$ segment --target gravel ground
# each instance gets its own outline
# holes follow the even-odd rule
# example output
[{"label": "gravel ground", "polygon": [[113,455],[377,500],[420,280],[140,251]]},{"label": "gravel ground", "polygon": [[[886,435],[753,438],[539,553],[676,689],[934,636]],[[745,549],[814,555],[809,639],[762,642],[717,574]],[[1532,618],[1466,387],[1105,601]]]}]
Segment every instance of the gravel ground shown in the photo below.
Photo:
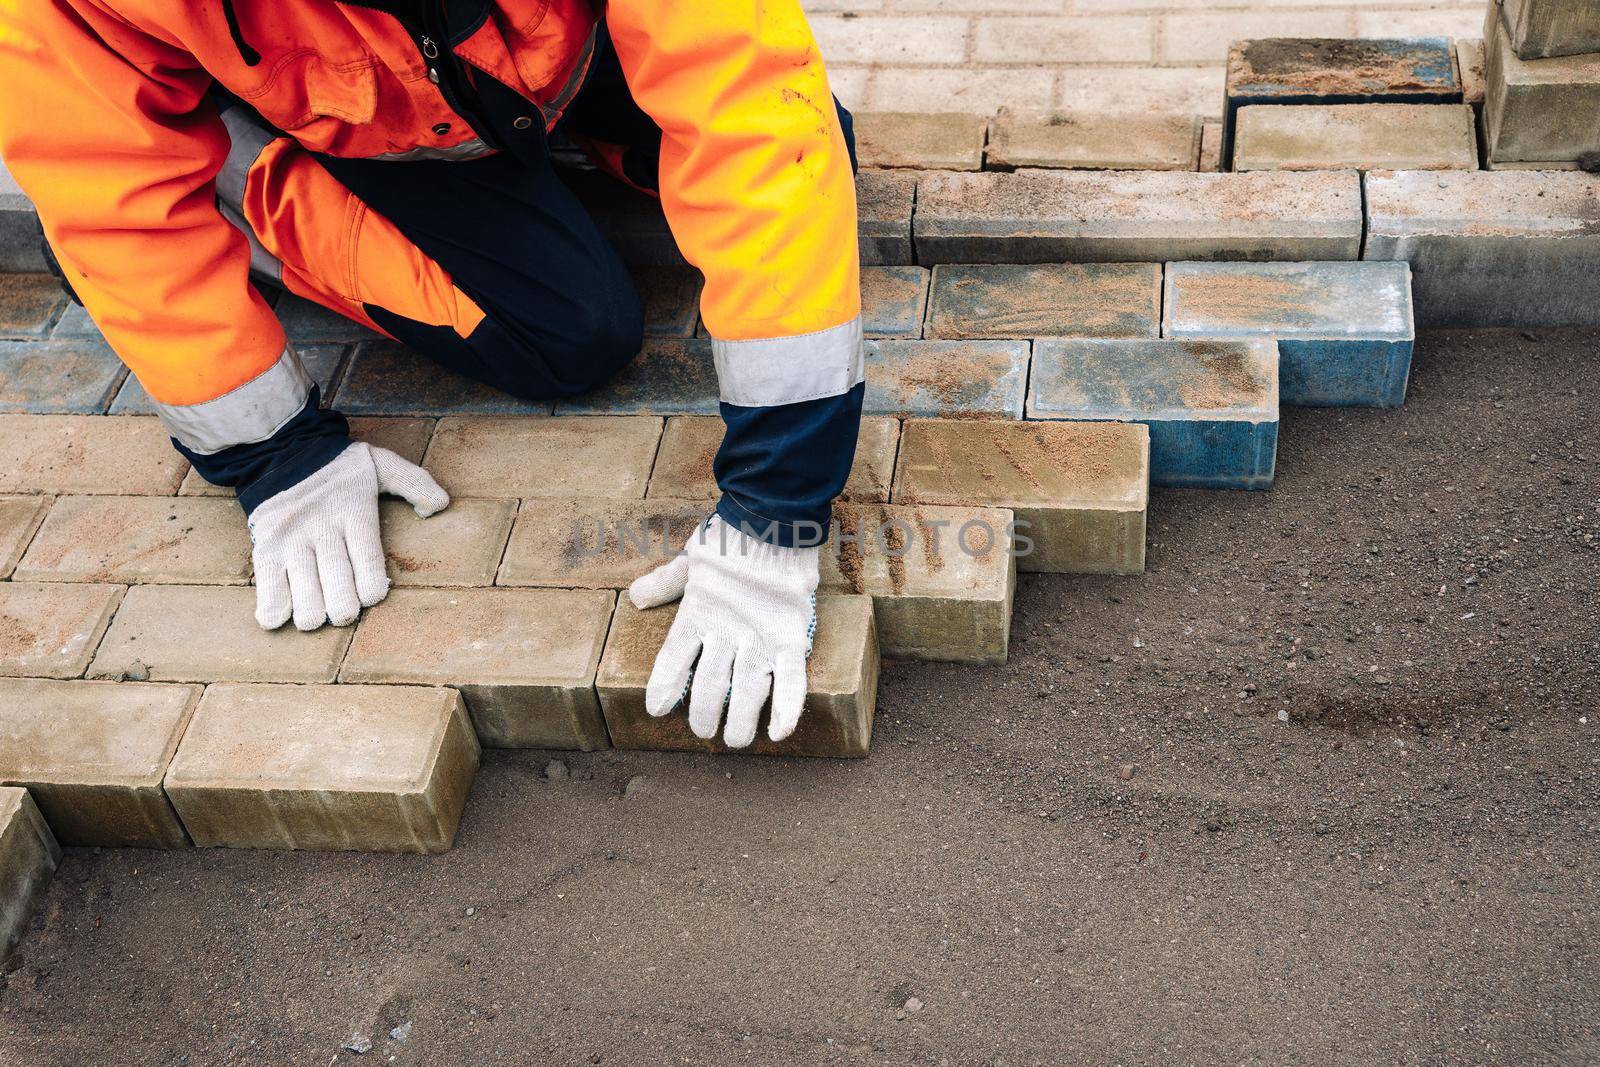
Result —
[{"label": "gravel ground", "polygon": [[[849,763],[618,753],[575,755],[488,753],[454,852],[439,858],[204,851],[72,850],[0,986],[0,1063],[22,1067],[89,1064],[900,1063],[1592,1064],[1600,1061],[1597,762],[1600,556],[1600,332],[1432,334],[1419,345],[1409,403],[1402,411],[1292,410],[1284,420],[1277,490],[1258,494],[1156,492],[1147,576],[1125,580],[1032,575],[1021,580],[1011,663],[991,670],[902,663],[885,670],[873,756]],[[373,1042],[363,1057],[342,1048],[356,1034]]]}]

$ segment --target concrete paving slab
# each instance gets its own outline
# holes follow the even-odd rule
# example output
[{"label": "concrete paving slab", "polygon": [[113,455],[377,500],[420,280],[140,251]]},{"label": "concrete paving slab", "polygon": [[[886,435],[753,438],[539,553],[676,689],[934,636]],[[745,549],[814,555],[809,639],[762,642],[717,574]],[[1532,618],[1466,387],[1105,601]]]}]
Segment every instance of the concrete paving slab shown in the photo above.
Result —
[{"label": "concrete paving slab", "polygon": [[24,935],[39,900],[57,870],[61,857],[60,846],[26,789],[6,786],[0,789],[0,964],[4,962]]},{"label": "concrete paving slab", "polygon": [[599,415],[674,414],[691,413],[714,414],[719,411],[719,389],[710,339],[646,338],[640,353],[610,381],[598,389],[557,402],[554,409],[558,415],[584,414]]},{"label": "concrete paving slab", "polygon": [[126,374],[126,369],[109,347],[97,342],[0,341],[0,412],[39,414],[98,414],[105,411]]},{"label": "concrete paving slab", "polygon": [[704,280],[699,271],[686,267],[635,267],[630,272],[644,306],[645,334],[653,336],[684,337],[694,336],[699,317],[699,299]]},{"label": "concrete paving slab", "polygon": [[488,418],[447,418],[438,422],[424,464],[449,492],[465,496],[502,497],[559,497],[579,495],[616,498],[643,497],[662,430],[662,419],[652,416],[611,417],[564,416],[550,419]]},{"label": "concrete paving slab", "polygon": [[1514,53],[1505,25],[1491,5],[1485,32],[1486,60],[1486,96],[1483,107],[1485,154],[1492,161],[1573,161],[1586,152],[1600,151],[1600,52],[1546,59],[1523,60]]},{"label": "concrete paving slab", "polygon": [[858,175],[856,190],[858,210],[858,237],[862,265],[903,265],[915,263],[912,245],[912,220],[917,181],[916,174],[866,171]]},{"label": "concrete paving slab", "polygon": [[579,497],[527,500],[517,518],[495,585],[593,589],[623,589],[637,577],[671,560],[710,514],[710,501],[660,498],[612,500]]},{"label": "concrete paving slab", "polygon": [[865,337],[917,338],[921,336],[928,296],[930,274],[927,268],[914,266],[869,266],[861,268],[861,291],[863,328]]},{"label": "concrete paving slab", "polygon": [[150,417],[106,418],[97,416],[0,414],[0,492],[173,496],[188,466],[156,419]]},{"label": "concrete paving slab", "polygon": [[58,498],[16,570],[18,580],[42,581],[234,585],[248,584],[251,573],[251,541],[243,514],[231,501],[215,498],[74,496]]},{"label": "concrete paving slab", "polygon": [[[1508,29],[1514,53],[1520,58],[1527,60],[1600,52],[1600,10],[1589,0],[1504,0],[1500,12]],[[1490,11],[1495,12],[1496,4],[1490,4]]]},{"label": "concrete paving slab", "polygon": [[1467,104],[1377,104],[1307,105],[1291,108],[1269,105],[1250,106],[1238,109],[1234,171],[1356,169],[1475,170],[1479,166],[1474,111]]},{"label": "concrete paving slab", "polygon": [[43,521],[54,499],[40,496],[19,496],[15,497],[0,497],[0,580],[9,577]]},{"label": "concrete paving slab", "polygon": [[1485,44],[1483,38],[1467,38],[1455,40],[1457,64],[1462,83],[1462,102],[1469,105],[1480,111],[1486,95],[1486,65]]},{"label": "concrete paving slab", "polygon": [[986,158],[989,169],[1010,170],[1021,168],[1195,171],[1202,127],[1194,115],[1015,111],[1003,107],[992,125]]},{"label": "concrete paving slab", "polygon": [[1163,334],[1180,338],[1275,338],[1280,354],[1279,400],[1285,405],[1398,407],[1404,400],[1414,339],[1409,269],[1402,265],[1369,263],[1167,264]]},{"label": "concrete paving slab", "polygon": [[275,301],[274,310],[290,341],[299,344],[330,343],[350,343],[382,339],[382,335],[357,322],[322,305],[290,293],[284,293]]},{"label": "concrete paving slab", "polygon": [[549,401],[525,402],[489,385],[452,372],[404,346],[392,341],[373,341],[357,345],[350,357],[349,365],[336,395],[335,406],[347,414],[400,416],[481,415],[548,415],[552,407]]},{"label": "concrete paving slab", "polygon": [[60,283],[48,273],[0,273],[0,338],[26,340],[43,338],[50,333],[53,323],[68,301]]},{"label": "concrete paving slab", "polygon": [[[668,419],[646,496],[698,500],[716,499],[720,494],[713,475],[713,461],[725,433],[721,418],[701,416],[675,416]],[[862,419],[854,461],[840,499],[858,502],[888,502],[900,426],[896,418],[868,416]]]},{"label": "concrete paving slab", "polygon": [[866,342],[866,392],[863,411],[868,414],[892,416],[1022,418],[1030,345],[1022,340],[916,341],[876,340]]},{"label": "concrete paving slab", "polygon": [[982,168],[988,119],[979,115],[955,112],[858,112],[853,117],[858,161],[863,168],[919,168],[976,171]]},{"label": "concrete paving slab", "polygon": [[120,585],[10,582],[0,583],[0,677],[76,678],[83,674],[125,591]]},{"label": "concrete paving slab", "polygon": [[1036,265],[984,264],[940,264],[934,268],[928,338],[1031,338],[1055,336],[1159,337],[1162,265],[1146,263],[1040,264]]},{"label": "concrete paving slab", "polygon": [[492,585],[517,511],[517,500],[458,497],[444,510],[426,518],[419,517],[409,503],[398,499],[385,499],[380,502],[380,518],[388,575],[395,586],[429,586],[472,587]]}]

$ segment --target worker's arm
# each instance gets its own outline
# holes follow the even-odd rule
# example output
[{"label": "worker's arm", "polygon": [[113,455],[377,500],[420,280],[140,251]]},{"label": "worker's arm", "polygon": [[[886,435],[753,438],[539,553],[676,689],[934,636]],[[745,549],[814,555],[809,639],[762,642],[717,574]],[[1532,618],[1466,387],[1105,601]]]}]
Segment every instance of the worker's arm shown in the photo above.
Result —
[{"label": "worker's arm", "polygon": [[727,742],[748,745],[769,689],[774,699],[769,736],[779,740],[793,730],[802,710],[817,579],[817,547],[831,520],[831,502],[844,485],[854,453],[864,389],[855,196],[850,159],[817,47],[796,0],[739,0],[710,4],[679,0],[613,0],[606,9],[610,32],[631,93],[663,131],[659,174],[662,205],[681,251],[706,276],[701,315],[713,340],[726,433],[714,467],[721,492],[716,517],[685,556],[637,583],[630,593],[641,607],[683,597],[684,602],[650,680],[647,707],[663,715],[679,701],[693,670],[689,720],[697,735],[715,735],[729,689]]}]

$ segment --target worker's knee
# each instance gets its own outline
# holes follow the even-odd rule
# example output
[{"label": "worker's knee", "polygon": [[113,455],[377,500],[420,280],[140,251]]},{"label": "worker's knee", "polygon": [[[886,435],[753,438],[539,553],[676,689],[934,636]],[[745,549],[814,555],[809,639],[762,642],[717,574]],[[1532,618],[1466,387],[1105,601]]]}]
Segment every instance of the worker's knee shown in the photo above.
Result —
[{"label": "worker's knee", "polygon": [[535,338],[514,337],[510,331],[497,330],[496,351],[483,354],[499,368],[502,389],[523,400],[544,400],[583,393],[605,384],[638,355],[642,345],[644,329],[642,302],[630,287],[606,300],[573,308],[558,328],[544,330]]}]

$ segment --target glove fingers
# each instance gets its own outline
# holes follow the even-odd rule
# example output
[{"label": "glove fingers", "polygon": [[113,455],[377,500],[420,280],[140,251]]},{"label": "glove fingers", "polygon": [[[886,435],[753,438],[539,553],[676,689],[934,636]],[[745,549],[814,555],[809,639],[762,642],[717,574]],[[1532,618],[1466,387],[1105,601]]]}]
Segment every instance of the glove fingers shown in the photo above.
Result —
[{"label": "glove fingers", "polygon": [[309,545],[297,549],[287,562],[286,566],[289,586],[293,604],[293,621],[298,630],[309,631],[320,627],[326,620],[326,613],[314,551]]},{"label": "glove fingers", "polygon": [[356,591],[360,604],[364,607],[374,606],[385,598],[390,587],[390,581],[386,572],[386,561],[381,539],[377,532],[358,528],[352,528],[345,531],[345,544],[353,570]]},{"label": "glove fingers", "polygon": [[655,660],[646,691],[646,710],[653,718],[665,715],[680,703],[689,684],[695,662],[701,651],[700,636],[680,620],[676,620]]},{"label": "glove fingers", "polygon": [[353,623],[359,614],[361,605],[358,597],[352,564],[343,537],[326,539],[318,544],[316,552],[317,571],[328,621],[337,627]]},{"label": "glove fingers", "polygon": [[628,595],[634,606],[642,610],[658,606],[679,599],[683,594],[687,581],[689,566],[689,558],[686,554],[679,556],[634,580],[628,588]]},{"label": "glove fingers", "polygon": [[728,697],[735,657],[735,647],[722,639],[713,638],[705,643],[694,677],[690,695],[689,722],[691,730],[698,738],[709,739],[714,737],[721,722],[723,709]]},{"label": "glove fingers", "polygon": [[748,648],[740,649],[734,665],[724,740],[729,747],[740,748],[748,746],[755,738],[761,710],[771,690],[772,680],[771,670],[765,659]]},{"label": "glove fingers", "polygon": [[386,449],[371,446],[370,453],[377,474],[380,491],[402,497],[410,503],[419,516],[427,517],[445,508],[450,502],[449,496],[427,471]]},{"label": "glove fingers", "polygon": [[254,570],[257,594],[256,617],[258,623],[263,629],[272,630],[284,625],[292,616],[293,606],[287,573],[284,567],[278,564],[266,564],[257,553],[254,563]]},{"label": "glove fingers", "polygon": [[774,666],[772,708],[768,733],[769,739],[776,742],[785,739],[793,733],[803,712],[807,688],[805,657],[797,652],[780,654]]}]

